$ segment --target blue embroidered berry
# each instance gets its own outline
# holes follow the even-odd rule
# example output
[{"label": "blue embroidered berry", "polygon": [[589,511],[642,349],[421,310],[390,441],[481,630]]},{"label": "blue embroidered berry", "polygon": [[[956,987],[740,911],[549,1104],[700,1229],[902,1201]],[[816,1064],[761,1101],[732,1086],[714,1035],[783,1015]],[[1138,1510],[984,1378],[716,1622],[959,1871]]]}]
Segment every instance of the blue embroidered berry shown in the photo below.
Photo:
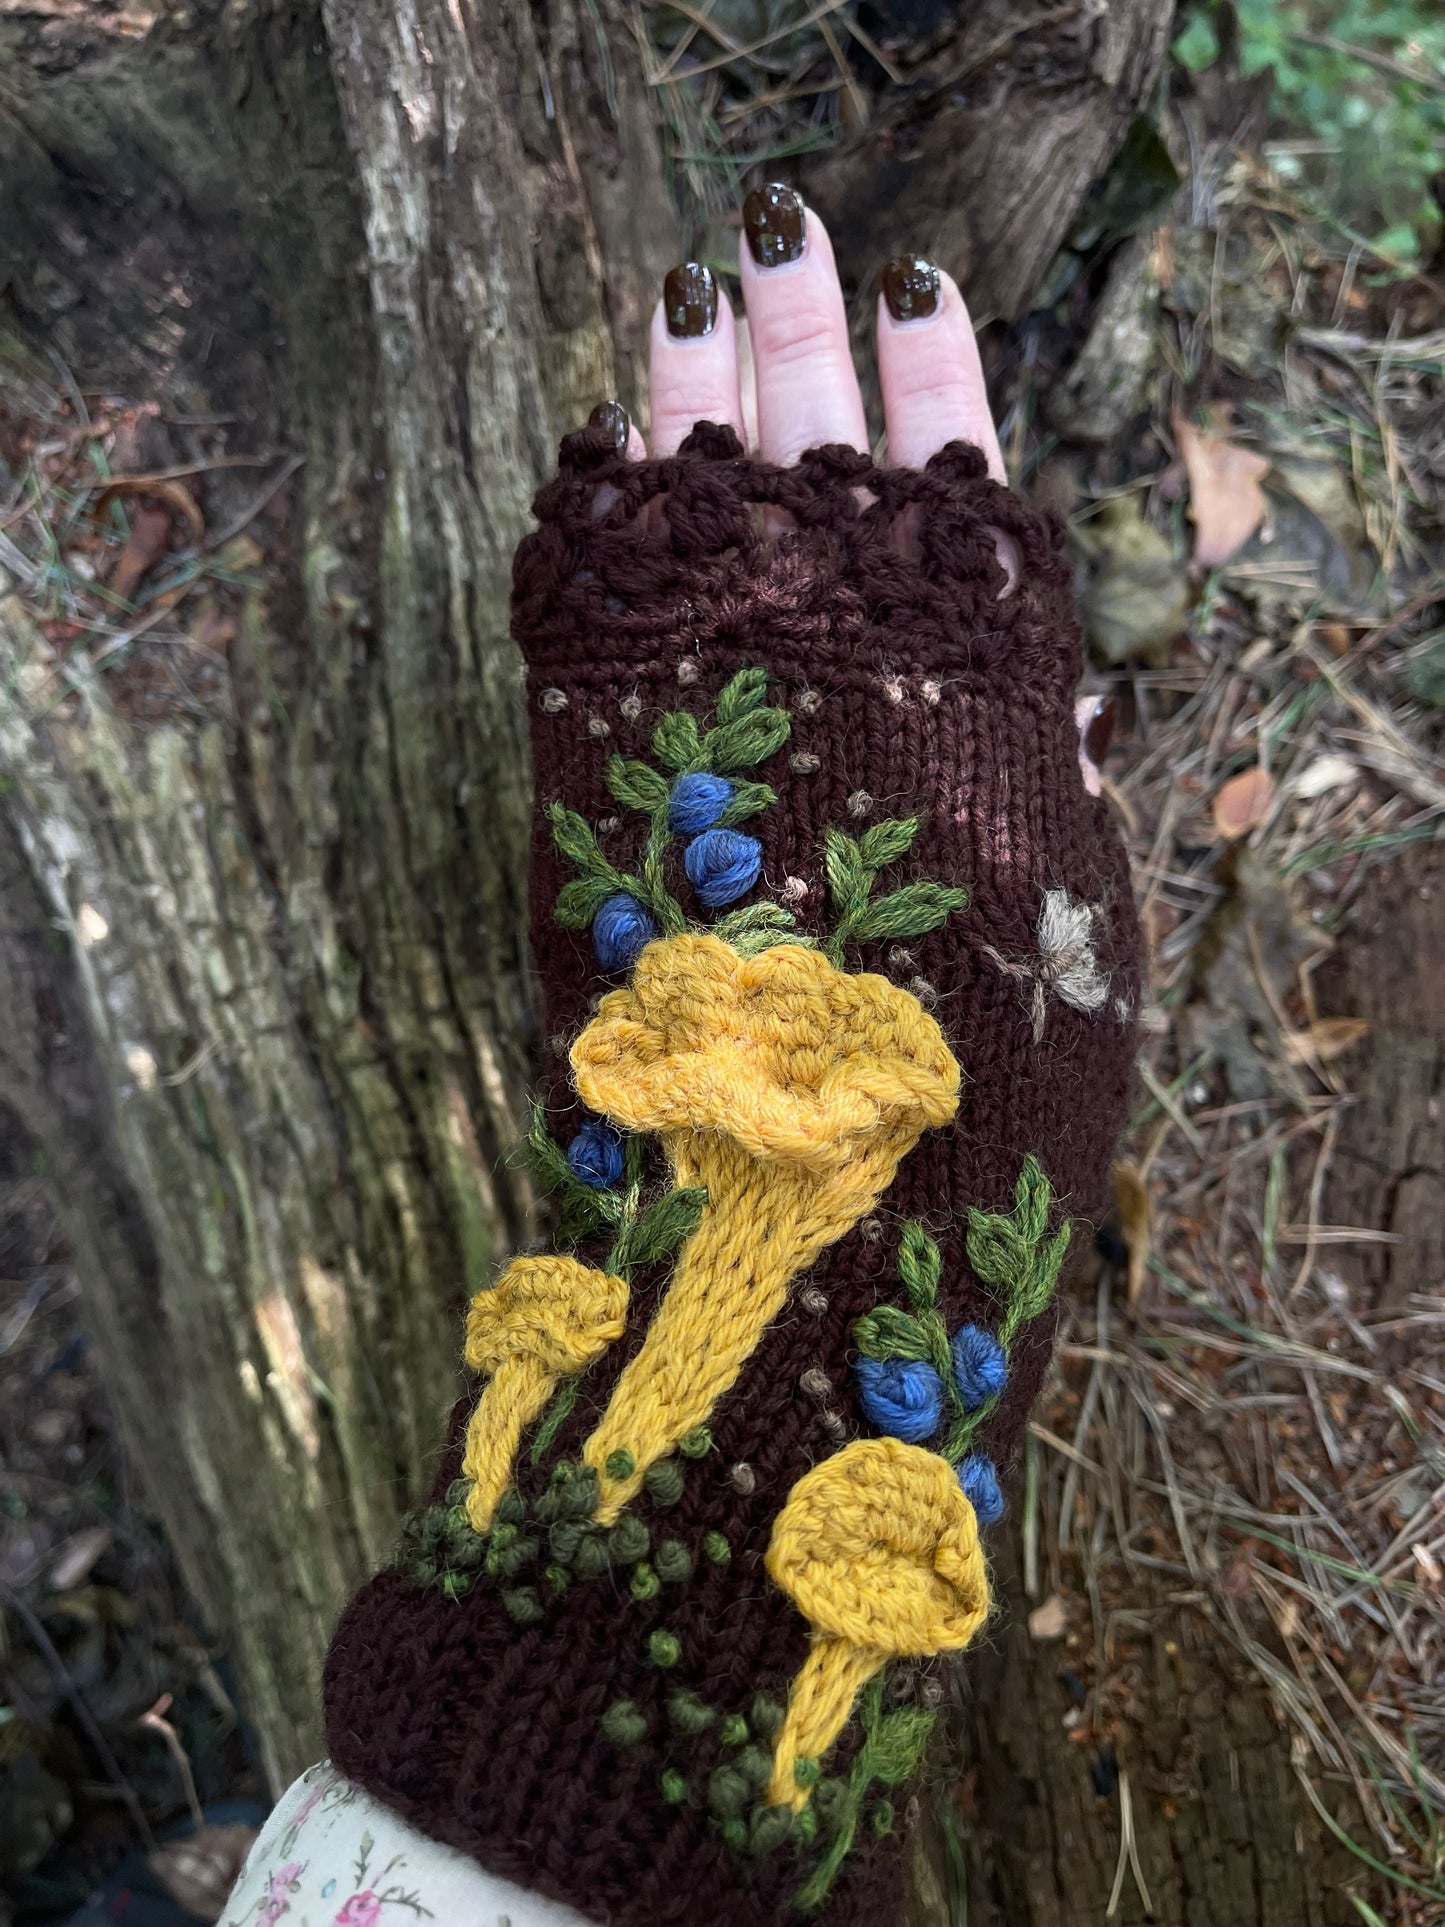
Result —
[{"label": "blue embroidered berry", "polygon": [[684,858],[684,867],[689,880],[704,906],[714,910],[734,903],[754,886],[761,870],[762,848],[757,839],[729,829],[711,829],[696,837],[689,845]]},{"label": "blue embroidered berry", "polygon": [[607,1122],[591,1121],[582,1126],[572,1140],[567,1152],[567,1160],[573,1176],[581,1183],[592,1188],[605,1189],[617,1184],[623,1176],[625,1165],[622,1143],[618,1134]]},{"label": "blue embroidered berry", "polygon": [[635,898],[625,893],[618,893],[606,899],[596,913],[592,926],[594,949],[603,971],[612,972],[628,969],[643,949],[658,933],[653,919]]},{"label": "blue embroidered berry", "polygon": [[1007,1378],[1007,1353],[993,1334],[974,1325],[966,1325],[952,1339],[951,1352],[955,1381],[966,1410],[976,1410],[1002,1390]]},{"label": "blue embroidered berry", "polygon": [[993,1524],[1002,1518],[1006,1508],[995,1464],[983,1454],[973,1453],[966,1456],[956,1468],[962,1489],[972,1505],[979,1524],[985,1526]]},{"label": "blue embroidered berry", "polygon": [[668,816],[671,828],[680,834],[695,835],[713,827],[731,802],[735,794],[735,786],[728,778],[705,772],[682,775],[673,786],[669,797]]},{"label": "blue embroidered berry", "polygon": [[880,1430],[910,1443],[923,1444],[936,1432],[943,1418],[944,1386],[936,1370],[926,1362],[903,1359],[877,1360],[860,1356],[854,1366],[861,1404],[869,1421]]}]

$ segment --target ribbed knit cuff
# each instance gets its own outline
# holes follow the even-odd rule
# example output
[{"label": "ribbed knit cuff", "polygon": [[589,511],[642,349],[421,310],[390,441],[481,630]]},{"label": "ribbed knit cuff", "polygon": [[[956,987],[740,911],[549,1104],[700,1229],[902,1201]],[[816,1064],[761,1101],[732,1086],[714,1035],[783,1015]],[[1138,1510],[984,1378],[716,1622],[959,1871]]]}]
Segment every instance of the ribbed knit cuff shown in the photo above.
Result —
[{"label": "ribbed knit cuff", "polygon": [[[674,461],[630,465],[588,434],[570,438],[515,567],[514,631],[526,657],[538,808],[531,901],[548,1051],[533,1156],[563,1205],[554,1251],[518,1261],[474,1305],[467,1348],[479,1385],[458,1408],[443,1471],[398,1560],[347,1609],[327,1670],[328,1740],[337,1765],[425,1832],[611,1923],[887,1922],[898,1901],[897,1815],[931,1720],[931,1657],[967,1644],[988,1611],[984,1537],[1051,1348],[1059,1271],[1104,1199],[1130,1071],[1140,962],[1125,856],[1080,775],[1072,701],[1080,650],[1059,534],[986,476],[980,454],[954,444],[920,472],[881,471],[851,450],[822,449],[788,472],[745,460],[730,432],[701,426]],[[997,553],[1003,535],[1019,562],[1011,593]],[[783,510],[791,531],[765,536],[762,510]]]}]

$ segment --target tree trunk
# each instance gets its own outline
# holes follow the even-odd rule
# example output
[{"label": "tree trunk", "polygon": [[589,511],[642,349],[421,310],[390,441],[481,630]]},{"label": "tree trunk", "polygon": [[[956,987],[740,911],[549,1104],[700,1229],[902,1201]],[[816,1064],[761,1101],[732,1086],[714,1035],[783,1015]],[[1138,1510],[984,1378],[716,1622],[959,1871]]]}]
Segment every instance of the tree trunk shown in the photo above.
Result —
[{"label": "tree trunk", "polygon": [[[130,466],[187,469],[208,523],[191,559],[222,575],[227,641],[177,681],[174,638],[97,639],[33,617],[42,586],[15,565],[0,586],[0,1089],[47,1159],[121,1426],[197,1599],[225,1640],[275,1784],[316,1753],[315,1683],[338,1599],[389,1550],[400,1513],[426,1476],[456,1384],[457,1314],[467,1292],[533,1228],[533,1199],[509,1152],[525,1099],[534,1024],[523,938],[528,795],[518,666],[505,632],[508,561],[559,434],[608,393],[637,406],[646,317],[663,271],[681,251],[636,42],[616,0],[155,0],[155,13],[8,9],[0,23],[0,390],[12,435],[74,381],[143,408]],[[970,204],[993,238],[952,254],[982,312],[1014,312],[1152,84],[1168,33],[1167,0],[1048,12],[1021,27],[1005,0],[960,15],[970,75],[995,41],[990,87],[968,94],[942,53],[932,75],[949,100],[947,147],[966,145]],[[876,174],[878,133],[831,159],[822,201]],[[1015,247],[1013,188],[1029,171],[1040,196]],[[845,252],[877,239],[863,219],[839,223]],[[1058,31],[1067,14],[1075,57],[1060,81]],[[1056,95],[1059,138],[1034,141]]]}]

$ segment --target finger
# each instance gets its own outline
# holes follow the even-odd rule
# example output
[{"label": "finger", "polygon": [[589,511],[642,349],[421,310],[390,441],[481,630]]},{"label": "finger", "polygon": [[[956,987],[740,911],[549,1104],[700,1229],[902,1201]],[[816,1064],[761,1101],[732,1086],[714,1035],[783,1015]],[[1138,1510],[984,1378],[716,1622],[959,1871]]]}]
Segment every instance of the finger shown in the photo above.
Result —
[{"label": "finger", "polygon": [[999,441],[990,410],[975,335],[965,303],[953,280],[921,257],[903,256],[889,262],[883,271],[877,318],[877,349],[890,463],[918,469],[952,439],[977,445],[986,456],[990,474],[1002,483],[1006,478]]},{"label": "finger", "polygon": [[1075,699],[1075,719],[1080,741],[1080,764],[1086,789],[1093,797],[1102,794],[1102,767],[1113,737],[1117,706],[1113,696],[1087,695]]},{"label": "finger", "polygon": [[697,422],[705,420],[732,427],[742,436],[743,418],[738,375],[734,319],[730,304],[709,269],[698,263],[686,263],[667,274],[663,298],[654,313],[650,334],[651,452],[655,459],[672,456]]},{"label": "finger", "polygon": [[762,459],[788,466],[809,448],[838,441],[863,451],[868,445],[863,403],[851,355],[844,305],[830,241],[822,223],[789,189],[773,186],[749,196],[744,211],[741,274],[756,379],[759,449]]},{"label": "finger", "polygon": [[[646,450],[642,436],[632,423],[626,409],[616,400],[604,400],[593,409],[588,419],[588,429],[608,439],[617,450],[633,461],[645,460]],[[604,514],[618,499],[618,490],[612,484],[603,484],[597,488],[591,503],[594,517]]]}]

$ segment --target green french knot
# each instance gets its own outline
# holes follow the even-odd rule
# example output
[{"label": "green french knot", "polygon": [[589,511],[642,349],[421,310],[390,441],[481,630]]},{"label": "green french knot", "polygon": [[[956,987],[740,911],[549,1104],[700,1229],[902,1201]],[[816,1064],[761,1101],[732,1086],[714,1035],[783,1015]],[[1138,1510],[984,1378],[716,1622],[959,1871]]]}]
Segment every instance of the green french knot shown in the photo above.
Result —
[{"label": "green french knot", "polygon": [[1051,1240],[1047,1234],[1054,1203],[1052,1189],[1035,1155],[1026,1156],[1015,1189],[1015,1208],[1011,1215],[990,1214],[971,1206],[965,1244],[970,1263],[980,1279],[1000,1292],[1006,1301],[1005,1316],[998,1335],[1006,1350],[1022,1326],[1043,1312],[1054,1292],[1071,1237],[1071,1224],[1065,1219]]},{"label": "green french knot", "polygon": [[748,1724],[743,1715],[733,1714],[725,1718],[720,1729],[720,1737],[724,1745],[735,1746],[743,1745],[750,1738]]},{"label": "green french knot", "polygon": [[666,1508],[675,1504],[682,1498],[684,1487],[684,1475],[682,1466],[674,1459],[662,1459],[649,1466],[644,1477],[644,1485],[649,1497],[655,1505]]},{"label": "green french knot", "polygon": [[816,1785],[821,1776],[820,1762],[814,1757],[799,1757],[794,1764],[794,1778],[797,1785],[804,1788]]},{"label": "green french knot", "polygon": [[687,1783],[685,1777],[679,1770],[670,1768],[664,1770],[660,1776],[659,1785],[662,1799],[668,1805],[680,1805],[687,1799]]},{"label": "green french knot", "polygon": [[629,1589],[633,1598],[641,1604],[656,1597],[661,1589],[661,1582],[655,1570],[644,1561],[635,1567],[629,1582]]},{"label": "green french knot", "polygon": [[742,1851],[746,1849],[749,1837],[747,1824],[740,1818],[734,1818],[727,1821],[722,1830],[722,1836],[726,1844],[735,1851]]},{"label": "green french knot", "polygon": [[[495,1519],[497,1523],[518,1525],[526,1518],[526,1502],[518,1487],[510,1486],[503,1495],[496,1510]],[[458,1481],[464,1485],[469,1482]]]},{"label": "green french knot", "polygon": [[680,1640],[675,1634],[664,1629],[658,1629],[650,1634],[647,1643],[648,1655],[652,1663],[663,1669],[671,1668],[680,1662],[682,1649]]},{"label": "green french knot", "polygon": [[503,1591],[501,1597],[504,1610],[515,1623],[524,1627],[540,1621],[545,1614],[539,1595],[534,1587],[527,1586]]},{"label": "green french knot", "polygon": [[794,1816],[791,1809],[785,1806],[771,1806],[756,1808],[751,1816],[749,1831],[749,1847],[755,1855],[764,1855],[775,1850],[789,1838],[794,1829]]},{"label": "green french knot", "polygon": [[719,1530],[708,1530],[702,1541],[702,1550],[706,1558],[712,1563],[720,1565],[728,1564],[731,1557],[731,1548],[725,1535]]},{"label": "green french knot", "polygon": [[750,1724],[766,1740],[773,1740],[784,1722],[785,1708],[760,1692],[753,1699],[749,1713]]},{"label": "green french knot", "polygon": [[713,1447],[713,1436],[707,1425],[699,1425],[683,1435],[678,1444],[678,1450],[683,1456],[694,1460],[703,1458]]},{"label": "green french knot", "polygon": [[607,1548],[610,1556],[620,1564],[633,1564],[645,1558],[650,1548],[650,1532],[645,1523],[634,1514],[624,1513],[611,1528],[607,1536]]},{"label": "green french knot", "polygon": [[609,1557],[605,1541],[599,1535],[589,1535],[578,1547],[574,1562],[574,1568],[579,1577],[596,1578],[609,1569]]},{"label": "green french knot", "polygon": [[886,1799],[874,1804],[869,1816],[871,1826],[875,1834],[881,1837],[890,1834],[893,1829],[895,1815],[892,1803]]},{"label": "green french knot", "polygon": [[706,1730],[717,1717],[713,1709],[707,1706],[694,1692],[680,1691],[669,1696],[666,1705],[666,1713],[670,1724],[679,1732],[687,1736],[695,1736]]},{"label": "green french knot", "polygon": [[812,1803],[795,1816],[795,1830],[798,1838],[805,1845],[811,1844],[816,1838],[819,1826],[818,1816]]},{"label": "green french knot", "polygon": [[646,1737],[649,1730],[647,1720],[633,1700],[621,1700],[609,1707],[600,1720],[600,1730],[609,1741],[618,1746],[631,1746],[639,1743]]},{"label": "green french knot", "polygon": [[691,1575],[693,1570],[693,1559],[687,1548],[679,1539],[669,1539],[663,1541],[656,1549],[653,1562],[658,1578],[665,1583],[672,1584],[684,1583]]},{"label": "green french knot", "polygon": [[[470,1574],[449,1571],[442,1575],[441,1588],[445,1596],[451,1601],[455,1602],[466,1596],[470,1591],[474,1582]],[[509,1596],[504,1594],[504,1604]],[[540,1604],[537,1615],[540,1616]]]},{"label": "green french knot", "polygon": [[571,1576],[564,1566],[553,1564],[544,1568],[544,1576],[556,1594],[560,1595],[567,1590],[571,1582]]},{"label": "green french knot", "polygon": [[630,1478],[635,1469],[635,1457],[627,1448],[619,1448],[610,1453],[606,1461],[605,1469],[609,1478],[618,1481]]},{"label": "green french knot", "polygon": [[563,1566],[569,1566],[575,1559],[584,1539],[588,1537],[590,1528],[585,1521],[562,1519],[551,1525],[548,1534],[548,1547],[553,1559]]}]

